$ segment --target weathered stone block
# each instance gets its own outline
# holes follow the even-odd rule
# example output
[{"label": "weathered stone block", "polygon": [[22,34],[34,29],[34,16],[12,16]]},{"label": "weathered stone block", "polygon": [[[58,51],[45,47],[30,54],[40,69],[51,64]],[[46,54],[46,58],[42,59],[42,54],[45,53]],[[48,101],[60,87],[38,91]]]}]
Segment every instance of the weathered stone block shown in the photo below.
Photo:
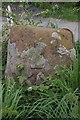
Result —
[{"label": "weathered stone block", "polygon": [[[56,67],[57,66],[62,65],[60,64],[65,64],[69,65],[71,62],[70,53],[70,49],[74,48],[73,47],[73,36],[71,31],[67,29],[63,28],[64,29],[57,29],[45,28],[28,26],[18,25],[12,27],[10,33],[10,40],[8,44],[8,52],[7,61],[6,72],[5,72],[7,76],[11,76],[16,75],[17,77],[17,75],[21,74],[27,77],[29,81],[29,83],[34,84],[40,84],[40,80],[43,79],[44,79],[44,77],[49,75],[52,74],[53,74],[54,70]],[[24,66],[23,72],[22,70],[20,74],[19,72],[17,68],[18,64],[19,66],[21,64],[25,65]],[[39,79],[39,83],[38,81]]]}]

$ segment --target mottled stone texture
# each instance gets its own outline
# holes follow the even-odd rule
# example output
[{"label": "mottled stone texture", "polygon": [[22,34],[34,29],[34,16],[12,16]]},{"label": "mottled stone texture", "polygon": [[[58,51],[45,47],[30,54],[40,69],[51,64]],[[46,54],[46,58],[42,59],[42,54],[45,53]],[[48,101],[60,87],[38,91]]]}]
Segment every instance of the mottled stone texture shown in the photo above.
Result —
[{"label": "mottled stone texture", "polygon": [[[45,76],[52,75],[56,66],[58,66],[62,64],[70,64],[71,60],[70,55],[70,49],[74,48],[73,47],[72,38],[73,40],[72,33],[70,30],[64,28],[62,29],[57,29],[45,28],[28,26],[18,25],[13,27],[12,26],[10,33],[10,40],[8,46],[8,55],[7,60],[6,75],[9,76],[18,76],[19,74],[21,75],[21,74],[27,77],[29,81],[29,83],[34,84],[40,84],[42,79],[44,79]],[[19,73],[18,69],[17,68],[18,65],[24,65],[24,69]]]}]

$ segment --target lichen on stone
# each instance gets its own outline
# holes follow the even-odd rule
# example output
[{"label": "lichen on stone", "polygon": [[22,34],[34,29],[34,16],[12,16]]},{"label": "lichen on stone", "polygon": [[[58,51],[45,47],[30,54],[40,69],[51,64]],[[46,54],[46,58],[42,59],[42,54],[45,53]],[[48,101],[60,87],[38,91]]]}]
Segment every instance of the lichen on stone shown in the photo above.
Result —
[{"label": "lichen on stone", "polygon": [[45,75],[41,72],[39,72],[36,77],[36,85],[40,85],[43,80],[45,79]]},{"label": "lichen on stone", "polygon": [[65,47],[60,44],[58,48],[57,53],[59,53],[61,55],[69,55],[70,53]]},{"label": "lichen on stone", "polygon": [[52,34],[52,38],[54,38],[54,40],[61,40],[61,37],[58,32],[53,32]]},{"label": "lichen on stone", "polygon": [[39,55],[38,53],[36,54],[34,54],[29,61],[29,62],[31,66],[31,68],[33,68],[43,65],[46,61],[46,60],[43,55]]},{"label": "lichen on stone", "polygon": [[39,54],[43,54],[43,51],[44,49],[47,45],[46,44],[42,42],[38,42],[36,45],[36,50],[37,50]]},{"label": "lichen on stone", "polygon": [[24,50],[21,55],[22,58],[26,58],[34,56],[32,55],[35,54],[42,54],[44,50],[44,49],[47,45],[46,44],[42,42],[38,42],[37,44],[36,42],[36,46],[31,48],[27,50]]},{"label": "lichen on stone", "polygon": [[41,72],[40,71],[37,75],[37,79],[36,77],[37,80],[44,79],[45,77],[43,73]]},{"label": "lichen on stone", "polygon": [[[20,63],[20,60],[16,60],[18,59],[16,58],[20,56],[20,54],[17,47],[16,48],[16,44],[14,43],[11,44],[10,42],[8,45],[8,51],[7,64],[5,73],[8,73],[9,71],[13,73],[15,73],[13,72],[17,73],[16,70],[17,72],[16,67],[16,65]],[[11,74],[11,73],[10,72],[10,74]]]},{"label": "lichen on stone", "polygon": [[24,58],[28,58],[32,56],[35,52],[35,48],[33,47],[27,50],[28,51],[25,50],[22,52],[21,57]]},{"label": "lichen on stone", "polygon": [[50,42],[50,44],[52,44],[57,41],[57,43],[60,39],[61,41],[61,36],[59,34],[60,31],[58,29],[57,32],[53,32],[52,34],[52,38],[53,38]]},{"label": "lichen on stone", "polygon": [[22,58],[26,58],[29,59],[29,63],[32,69],[33,68],[34,68],[41,65],[45,64],[46,60],[43,55],[44,49],[46,46],[46,44],[42,42],[37,42],[39,43],[36,43],[35,47],[33,47],[29,49],[26,51],[24,50],[22,54],[21,55]]},{"label": "lichen on stone", "polygon": [[51,69],[51,67],[49,63],[47,62],[49,61],[46,61],[43,66],[43,68],[47,71]]},{"label": "lichen on stone", "polygon": [[75,60],[76,56],[76,52],[75,48],[71,48],[73,49],[70,49],[70,56],[73,61]]}]

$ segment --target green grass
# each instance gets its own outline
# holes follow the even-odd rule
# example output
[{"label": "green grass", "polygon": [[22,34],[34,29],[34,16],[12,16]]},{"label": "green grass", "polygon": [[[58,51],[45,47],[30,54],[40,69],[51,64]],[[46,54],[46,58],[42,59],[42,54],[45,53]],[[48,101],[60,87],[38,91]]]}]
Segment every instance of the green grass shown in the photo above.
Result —
[{"label": "green grass", "polygon": [[64,4],[62,3],[55,3],[57,4],[53,3],[52,4],[48,3],[33,3],[34,6],[38,7],[42,7],[44,10],[45,11],[39,14],[41,17],[49,17],[61,19],[65,19],[71,21],[80,21],[80,13],[79,15],[80,11],[80,7],[75,7],[75,4],[77,3],[73,2],[71,3],[69,2],[65,3]]},{"label": "green grass", "polygon": [[0,80],[0,120],[2,117],[2,84]]},{"label": "green grass", "polygon": [[22,98],[22,91],[21,93],[22,89],[21,87],[20,87],[16,89],[15,83],[13,79],[9,79],[7,80],[6,80],[4,85],[2,87],[2,93],[3,97],[2,106],[2,118],[6,120],[7,118],[7,120],[13,118],[15,119],[18,115],[19,117],[19,115],[22,111],[20,113],[20,111],[22,108],[21,104],[19,103]]},{"label": "green grass", "polygon": [[3,96],[2,111],[3,119],[7,120],[10,119],[14,118],[16,120],[18,118],[26,120],[26,118],[40,118],[44,119],[51,118],[77,118],[78,116],[78,89],[72,90],[71,86],[64,85],[64,83],[60,80],[62,79],[55,79],[54,81],[51,77],[47,78],[44,85],[36,86],[32,86],[32,90],[30,91],[27,90],[28,86],[27,86],[23,89],[24,88],[20,86],[19,88],[17,87],[16,86],[14,81],[12,80],[14,79],[8,79],[5,84],[5,88],[3,85]]},{"label": "green grass", "polygon": [[19,82],[18,84],[16,80],[8,78],[3,85],[3,89],[2,87],[3,93],[3,105],[2,109],[3,117],[5,120],[14,119],[16,120],[17,118],[26,120],[26,118],[38,118],[42,119],[57,118],[70,118],[68,119],[78,118],[79,114],[78,107],[80,103],[79,98],[80,93],[78,84],[79,84],[80,77],[79,79],[80,70],[79,67],[80,66],[79,61],[79,53],[80,49],[79,48],[80,44],[78,43],[76,43],[76,56],[74,64],[67,68],[67,65],[61,66],[55,70],[55,74],[56,78],[54,79],[50,76],[47,77],[40,86],[33,86],[35,85],[29,86],[31,87],[25,85],[25,83],[21,84]]}]

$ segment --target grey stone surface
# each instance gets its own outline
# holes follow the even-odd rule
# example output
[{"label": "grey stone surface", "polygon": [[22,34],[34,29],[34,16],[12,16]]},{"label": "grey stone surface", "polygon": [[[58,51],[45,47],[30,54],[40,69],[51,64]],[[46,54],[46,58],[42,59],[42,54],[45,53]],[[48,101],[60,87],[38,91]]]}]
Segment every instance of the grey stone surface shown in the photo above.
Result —
[{"label": "grey stone surface", "polygon": [[46,44],[41,42],[38,42],[35,47],[33,47],[27,50],[28,51],[23,51],[23,53],[21,55],[22,58],[29,58],[29,61],[31,68],[36,68],[44,64],[45,64],[46,61],[43,55],[44,48],[46,47]]},{"label": "grey stone surface", "polygon": [[36,85],[39,85],[42,81],[43,83],[43,81],[45,78],[44,74],[41,72],[39,72],[36,77]]},{"label": "grey stone surface", "polygon": [[[10,32],[10,41],[8,44],[8,50],[7,63],[6,70],[5,72],[6,76],[15,76],[22,75],[27,77],[25,78],[29,80],[25,83],[30,86],[32,84],[34,84],[39,85],[42,81],[43,78],[49,75],[52,75],[56,67],[54,66],[65,64],[69,65],[72,62],[70,56],[69,50],[73,48],[72,36],[72,32],[69,31],[65,29],[55,29],[38,27],[28,26],[25,27],[24,25],[13,26]],[[16,68],[21,65],[25,66],[24,67],[24,68],[21,72]],[[53,39],[54,43],[50,43]],[[59,39],[57,40],[56,37],[61,39]],[[54,33],[56,34],[53,34]]]},{"label": "grey stone surface", "polygon": [[16,66],[19,64],[20,64],[20,60],[16,57],[19,57],[20,54],[19,53],[17,47],[16,49],[16,44],[14,43],[10,44],[9,42],[8,45],[8,51],[7,64],[5,74],[7,73],[11,73],[8,75],[12,76],[13,72],[15,75],[17,72]]}]

